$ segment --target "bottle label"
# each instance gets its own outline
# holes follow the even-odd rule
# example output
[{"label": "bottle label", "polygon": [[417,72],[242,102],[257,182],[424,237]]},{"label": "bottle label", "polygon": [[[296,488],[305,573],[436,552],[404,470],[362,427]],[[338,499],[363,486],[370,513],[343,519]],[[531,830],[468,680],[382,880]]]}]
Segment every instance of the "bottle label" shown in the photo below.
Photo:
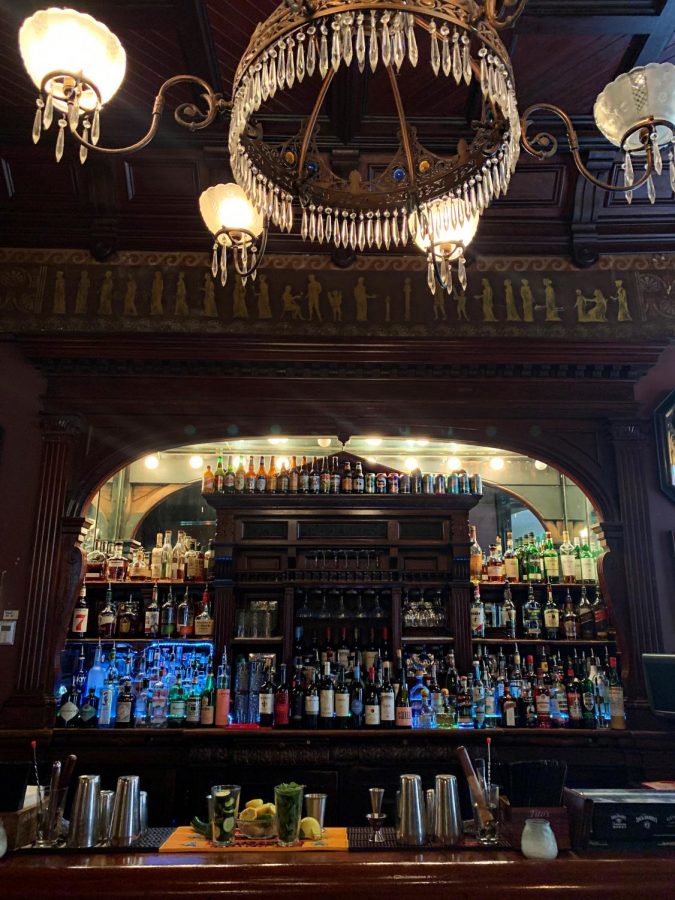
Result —
[{"label": "bottle label", "polygon": [[563,578],[574,578],[575,574],[575,557],[571,554],[560,555],[560,564],[562,571]]},{"label": "bottle label", "polygon": [[186,705],[185,700],[174,700],[170,701],[169,706],[169,716],[173,718],[184,718],[186,711]]},{"label": "bottle label", "polygon": [[343,648],[345,649],[338,649],[337,656],[337,662],[339,666],[343,666],[347,670],[349,666],[349,649]]},{"label": "bottle label", "polygon": [[512,704],[505,707],[505,723],[506,727],[515,727],[516,723],[515,708]]},{"label": "bottle label", "polygon": [[255,492],[256,486],[256,479],[255,475],[248,475],[248,473],[245,477],[245,490],[250,493]]},{"label": "bottle label", "polygon": [[496,708],[495,699],[495,695],[491,693],[486,693],[485,700],[485,713],[486,717],[494,717]]},{"label": "bottle label", "polygon": [[377,658],[377,651],[365,650],[362,655],[363,663],[363,668],[367,674],[368,669],[374,667],[376,656]]},{"label": "bottle label", "polygon": [[66,722],[70,721],[76,717],[78,713],[78,708],[76,704],[69,700],[64,705],[60,707],[59,713],[61,718]]},{"label": "bottle label", "polygon": [[538,636],[541,630],[539,618],[537,616],[533,616],[526,619],[525,624],[525,629],[527,634],[531,636]]},{"label": "bottle label", "polygon": [[113,689],[104,689],[101,694],[101,699],[99,719],[99,725],[106,725],[110,724],[112,717]]},{"label": "bottle label", "polygon": [[215,709],[207,695],[201,698],[200,719],[200,724],[204,726],[212,726],[214,723],[215,713]]},{"label": "bottle label", "polygon": [[246,484],[246,479],[244,473],[235,473],[234,485],[234,489],[236,493],[241,493],[244,491]]},{"label": "bottle label", "polygon": [[379,702],[375,704],[366,704],[365,709],[365,725],[376,726],[380,725],[380,707]]},{"label": "bottle label", "polygon": [[351,700],[350,707],[353,716],[359,717],[363,714],[364,708],[363,702],[360,698],[356,697]]},{"label": "bottle label", "polygon": [[623,718],[625,714],[624,703],[624,696],[623,687],[616,685],[609,687],[609,692],[610,714],[612,718]]},{"label": "bottle label", "polygon": [[559,563],[557,555],[553,555],[549,556],[545,556],[544,560],[546,575],[552,578],[559,578],[560,571],[559,567]]},{"label": "bottle label", "polygon": [[410,706],[398,706],[395,711],[396,719],[396,726],[403,727],[412,727],[412,710]]},{"label": "bottle label", "polygon": [[215,723],[217,727],[225,727],[229,724],[230,694],[229,688],[219,688],[216,693],[216,700]]},{"label": "bottle label", "polygon": [[305,698],[305,702],[304,706],[306,715],[315,716],[319,714],[320,705],[319,696],[317,695],[307,695]]},{"label": "bottle label", "polygon": [[589,711],[593,711],[595,707],[594,697],[592,692],[583,692],[583,706],[585,710]]},{"label": "bottle label", "polygon": [[145,630],[146,634],[153,634],[157,633],[159,625],[159,610],[150,610],[145,612]]},{"label": "bottle label", "polygon": [[196,616],[194,624],[194,634],[200,636],[212,636],[213,632],[214,622],[213,618],[207,618],[201,619]]},{"label": "bottle label", "polygon": [[85,634],[87,630],[89,613],[88,609],[78,609],[76,608],[73,614],[72,625],[72,632],[75,634]]},{"label": "bottle label", "polygon": [[258,705],[260,715],[271,715],[274,711],[274,694],[266,694],[260,693]]},{"label": "bottle label", "polygon": [[571,620],[565,622],[565,635],[567,640],[577,640],[577,632],[576,621]]},{"label": "bottle label", "polygon": [[260,493],[265,492],[267,480],[265,475],[261,475],[256,478],[255,485],[255,490]]},{"label": "bottle label", "polygon": [[517,582],[519,578],[519,572],[518,559],[515,557],[508,557],[504,559],[505,576],[512,582],[515,581]]},{"label": "bottle label", "polygon": [[536,698],[536,711],[539,716],[548,716],[550,713],[550,700],[549,695],[545,692],[540,692]]},{"label": "bottle label", "polygon": [[568,706],[570,719],[576,721],[582,720],[582,713],[581,704],[577,693],[568,694]]},{"label": "bottle label", "polygon": [[544,621],[546,628],[553,629],[558,629],[559,625],[559,610],[552,608],[545,608],[544,613]]},{"label": "bottle label", "polygon": [[474,632],[482,630],[484,627],[484,609],[482,606],[478,608],[472,608],[470,616],[471,627]]},{"label": "bottle label", "polygon": [[348,718],[350,714],[350,708],[349,695],[346,693],[335,693],[335,714],[337,718]]},{"label": "bottle label", "polygon": [[596,567],[595,560],[591,557],[581,557],[581,572],[582,580],[585,581],[594,582],[596,577]]},{"label": "bottle label", "polygon": [[161,578],[161,558],[153,559],[151,563],[151,576],[152,580],[156,581]]},{"label": "bottle label", "polygon": [[275,724],[280,726],[289,724],[289,699],[287,693],[283,692],[282,694],[275,696],[274,711]]},{"label": "bottle label", "polygon": [[382,694],[380,701],[380,717],[382,722],[394,722],[396,719],[395,706],[395,702],[393,694]]},{"label": "bottle label", "polygon": [[201,709],[201,701],[199,697],[190,697],[186,703],[186,721],[193,723],[199,722]]},{"label": "bottle label", "polygon": [[498,581],[502,580],[504,575],[504,568],[502,564],[491,564],[493,565],[488,565],[487,569],[488,579]]},{"label": "bottle label", "polygon": [[333,718],[335,710],[334,691],[330,690],[320,690],[320,714],[321,718]]},{"label": "bottle label", "polygon": [[129,723],[131,718],[131,710],[132,704],[130,700],[121,700],[117,702],[116,717],[117,723]]},{"label": "bottle label", "polygon": [[86,702],[80,710],[80,717],[83,722],[87,722],[91,720],[96,714],[96,707],[91,704]]}]

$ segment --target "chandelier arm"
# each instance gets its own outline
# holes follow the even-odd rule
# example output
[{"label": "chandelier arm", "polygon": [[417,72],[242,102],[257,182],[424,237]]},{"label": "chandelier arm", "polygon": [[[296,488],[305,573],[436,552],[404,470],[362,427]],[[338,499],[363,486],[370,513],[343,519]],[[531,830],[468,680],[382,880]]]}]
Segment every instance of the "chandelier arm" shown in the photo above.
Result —
[{"label": "chandelier arm", "polygon": [[388,65],[386,68],[389,78],[399,120],[401,132],[401,138],[408,168],[408,173],[411,185],[414,189],[416,182],[416,175],[408,131],[408,127],[402,100],[398,86],[395,73],[392,66]]},{"label": "chandelier arm", "polygon": [[[558,142],[552,135],[542,132],[529,139],[527,133],[530,124],[528,118],[534,112],[544,110],[552,113],[559,117],[565,126],[569,146],[576,168],[586,179],[596,186],[606,191],[631,192],[645,184],[654,172],[654,151],[652,145],[651,136],[655,128],[654,122],[649,120],[639,123],[623,137],[622,146],[637,131],[646,156],[646,165],[644,173],[631,184],[623,187],[597,179],[583,163],[579,146],[578,135],[568,114],[553,104],[542,103],[532,105],[525,110],[521,118],[521,142],[524,149],[531,155],[541,160],[549,158],[557,152]],[[538,143],[547,149],[535,149]]]},{"label": "chandelier arm", "polygon": [[[197,76],[187,75],[177,75],[166,80],[161,86],[154,101],[150,127],[144,136],[132,145],[119,148],[108,148],[92,143],[77,132],[78,118],[68,116],[71,134],[82,145],[88,149],[107,154],[129,154],[137,151],[148,145],[156,135],[165,104],[165,94],[176,85],[182,83],[194,83],[205,90],[203,95],[208,107],[206,113],[201,112],[195,104],[189,103],[179,104],[174,113],[174,119],[181,125],[193,131],[205,128],[212,124],[218,114],[226,111],[231,108],[231,103],[225,100],[221,94],[216,93],[206,81]],[[72,96],[67,100],[69,111],[75,104],[76,95],[74,89]]]},{"label": "chandelier arm", "polygon": [[331,65],[323,81],[313,108],[307,121],[302,141],[298,162],[298,179],[302,179],[305,165],[306,157],[310,141],[315,128],[319,113],[329,87],[336,73],[335,69]]},{"label": "chandelier arm", "polygon": [[237,274],[242,278],[251,276],[257,269],[263,257],[266,250],[268,231],[267,222],[265,222],[260,239],[261,242],[255,255],[251,254],[252,263],[246,267],[241,266],[241,257],[234,248],[232,255],[234,267]]},{"label": "chandelier arm", "polygon": [[[489,25],[497,31],[512,27],[518,20],[522,14],[527,4],[528,0],[486,0],[485,7],[485,18]],[[509,13],[506,17],[500,18],[505,11],[515,8],[515,11]]]}]

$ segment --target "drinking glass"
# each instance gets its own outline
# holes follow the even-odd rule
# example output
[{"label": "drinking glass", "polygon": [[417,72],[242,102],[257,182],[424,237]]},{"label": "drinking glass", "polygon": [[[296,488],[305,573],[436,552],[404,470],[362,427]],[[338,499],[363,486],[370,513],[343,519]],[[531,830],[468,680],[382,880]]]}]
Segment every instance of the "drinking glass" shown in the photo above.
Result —
[{"label": "drinking glass", "polygon": [[238,817],[241,786],[237,785],[216,785],[211,787],[210,819],[212,843],[217,846],[225,846],[230,845],[234,842],[236,821]]},{"label": "drinking glass", "polygon": [[277,820],[277,829],[278,845],[286,847],[294,846],[299,843],[299,831],[302,812],[304,785],[291,783],[275,786],[275,801]]},{"label": "drinking glass", "polygon": [[42,795],[42,802],[39,806],[38,813],[35,846],[44,848],[56,846],[62,838],[63,817],[67,788],[63,788],[52,791],[47,787],[40,788]]},{"label": "drinking glass", "polygon": [[481,809],[474,803],[474,812],[475,834],[479,843],[488,845],[498,843],[499,839],[499,825],[498,821],[499,803],[499,787],[495,785],[486,785],[484,792],[486,801],[486,805],[492,814],[493,818],[490,822],[483,821],[481,817]]}]

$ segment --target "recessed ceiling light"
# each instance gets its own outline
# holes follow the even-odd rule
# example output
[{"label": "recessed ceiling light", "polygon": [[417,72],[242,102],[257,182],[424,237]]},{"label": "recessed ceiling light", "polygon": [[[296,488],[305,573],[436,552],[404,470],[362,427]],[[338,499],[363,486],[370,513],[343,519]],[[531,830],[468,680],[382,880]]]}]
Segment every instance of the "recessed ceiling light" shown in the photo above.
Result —
[{"label": "recessed ceiling light", "polygon": [[155,454],[153,454],[145,457],[144,462],[145,467],[152,470],[157,469],[159,465],[159,457]]},{"label": "recessed ceiling light", "polygon": [[372,438],[367,438],[365,442],[367,446],[375,448],[382,445],[382,438],[376,437],[370,437]]},{"label": "recessed ceiling light", "polygon": [[489,463],[490,467],[495,471],[499,471],[503,469],[505,464],[502,457],[497,456],[492,458]]},{"label": "recessed ceiling light", "polygon": [[548,467],[546,463],[538,460],[537,459],[534,463],[535,468],[540,471],[544,471]]},{"label": "recessed ceiling light", "polygon": [[404,459],[404,464],[407,471],[410,472],[418,468],[418,460],[413,457],[408,457]]},{"label": "recessed ceiling light", "polygon": [[317,441],[318,445],[323,448],[327,448],[331,446],[332,440],[331,442],[331,438],[319,438]]},{"label": "recessed ceiling light", "polygon": [[452,471],[458,471],[461,467],[461,461],[459,457],[455,456],[452,456],[447,459],[447,464],[448,468]]},{"label": "recessed ceiling light", "polygon": [[191,468],[196,469],[200,469],[203,465],[203,458],[199,455],[192,455],[189,460],[189,464]]}]

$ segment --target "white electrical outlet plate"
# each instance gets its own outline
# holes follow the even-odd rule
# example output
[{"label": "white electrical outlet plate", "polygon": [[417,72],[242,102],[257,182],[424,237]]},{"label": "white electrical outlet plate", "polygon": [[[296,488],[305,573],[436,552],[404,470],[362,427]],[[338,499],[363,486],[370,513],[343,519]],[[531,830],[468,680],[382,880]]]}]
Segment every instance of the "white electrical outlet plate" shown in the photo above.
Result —
[{"label": "white electrical outlet plate", "polygon": [[0,621],[0,646],[10,646],[15,644],[16,621]]}]

